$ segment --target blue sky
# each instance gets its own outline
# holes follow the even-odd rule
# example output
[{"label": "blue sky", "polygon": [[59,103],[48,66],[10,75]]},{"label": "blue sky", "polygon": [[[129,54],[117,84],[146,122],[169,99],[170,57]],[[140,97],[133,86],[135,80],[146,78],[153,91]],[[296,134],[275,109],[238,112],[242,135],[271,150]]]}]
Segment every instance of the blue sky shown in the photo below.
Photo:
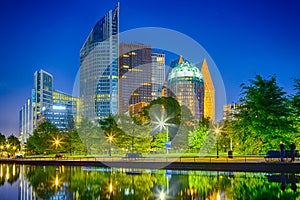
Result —
[{"label": "blue sky", "polygon": [[[216,64],[223,78],[227,95],[227,103],[237,102],[240,94],[240,84],[254,78],[257,73],[265,77],[275,74],[281,87],[290,94],[292,90],[293,83],[291,78],[300,78],[300,2],[296,0],[279,0],[275,1],[267,0],[262,1],[254,0],[201,0],[179,1],[157,0],[146,1],[130,0],[120,0],[120,31],[143,27],[161,27],[175,30],[191,37],[204,47]],[[79,51],[87,36],[95,23],[109,10],[114,8],[117,1],[110,0],[3,0],[0,3],[0,22],[1,26],[0,37],[0,56],[1,60],[0,75],[0,132],[7,135],[13,133],[18,136],[18,114],[21,107],[30,96],[30,91],[33,86],[33,73],[41,67],[55,76],[55,88],[66,92],[71,93],[76,74],[79,68]]]}]

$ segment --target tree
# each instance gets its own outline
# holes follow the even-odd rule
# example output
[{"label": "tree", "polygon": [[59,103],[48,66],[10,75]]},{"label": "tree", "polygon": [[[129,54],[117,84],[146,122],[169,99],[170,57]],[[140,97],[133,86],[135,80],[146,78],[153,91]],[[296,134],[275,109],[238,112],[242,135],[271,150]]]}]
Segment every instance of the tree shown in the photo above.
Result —
[{"label": "tree", "polygon": [[1,154],[4,149],[5,143],[6,142],[5,135],[4,136],[1,132],[0,135],[0,146]]},{"label": "tree", "polygon": [[296,130],[294,133],[293,141],[299,148],[300,144],[300,79],[293,79],[294,81],[294,85],[295,94],[291,95],[290,102],[291,100],[292,113],[293,115],[292,120],[296,123],[294,124],[296,129]]},{"label": "tree", "polygon": [[63,138],[59,130],[56,126],[52,124],[48,121],[44,121],[34,130],[33,135],[30,136],[27,141],[27,146],[26,148],[29,153],[34,154],[43,154],[54,153],[57,151],[57,147],[61,148],[57,145],[56,148],[52,148],[56,145],[54,141],[55,139],[59,139]]},{"label": "tree", "polygon": [[208,118],[204,118],[200,120],[199,119],[199,124],[197,128],[194,130],[189,132],[188,140],[189,142],[189,146],[194,149],[198,149],[198,150],[202,147],[207,136],[209,132],[209,128],[210,122]]},{"label": "tree", "polygon": [[81,121],[77,130],[80,137],[84,146],[85,146],[85,154],[87,155],[88,151],[90,153],[98,153],[100,152],[102,147],[103,135],[101,131],[100,127],[95,126],[92,122],[87,119],[89,118],[83,118]]},{"label": "tree", "polygon": [[71,153],[69,154],[73,154],[75,152],[84,152],[85,148],[81,140],[77,131],[78,130],[69,130],[68,132],[64,133],[64,147],[65,151]]},{"label": "tree", "polygon": [[11,153],[14,153],[18,150],[20,150],[20,143],[19,139],[12,134],[7,138],[7,142],[9,145],[10,146],[7,151]]},{"label": "tree", "polygon": [[264,79],[259,75],[257,75],[254,80],[250,80],[250,85],[243,84],[241,85],[242,91],[240,101],[242,104],[239,112],[234,117],[238,119],[235,123],[235,129],[239,139],[240,149],[246,153],[254,154],[261,153],[265,154],[268,149],[278,149],[280,141],[287,143],[289,143],[291,138],[291,134],[294,130],[290,119],[291,111],[288,105],[288,100],[285,93],[282,88],[277,85],[276,76],[272,76],[268,79]]}]

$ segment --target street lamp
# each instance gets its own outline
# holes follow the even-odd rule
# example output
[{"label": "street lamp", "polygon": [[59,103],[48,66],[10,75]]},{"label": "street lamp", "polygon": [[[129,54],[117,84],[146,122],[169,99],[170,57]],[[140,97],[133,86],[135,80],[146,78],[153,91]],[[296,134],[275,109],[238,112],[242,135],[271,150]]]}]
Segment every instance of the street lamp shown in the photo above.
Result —
[{"label": "street lamp", "polygon": [[109,135],[107,138],[107,139],[109,142],[109,156],[113,156],[111,154],[111,145],[114,138],[113,139],[113,135]]},{"label": "street lamp", "polygon": [[216,150],[217,158],[219,158],[219,150],[218,145],[219,147],[218,142],[218,138],[220,131],[220,129],[218,128],[215,129],[216,139]]},{"label": "street lamp", "polygon": [[164,107],[162,107],[162,109],[157,110],[157,113],[156,111],[154,115],[153,113],[153,120],[151,120],[151,123],[153,127],[153,131],[156,132],[160,132],[164,130],[166,130],[166,152],[168,155],[168,152],[171,147],[170,145],[171,143],[169,140],[169,127],[177,127],[176,124],[170,123],[169,124],[169,120],[174,118],[174,114],[172,112],[172,114],[168,116],[166,112],[164,111]]}]

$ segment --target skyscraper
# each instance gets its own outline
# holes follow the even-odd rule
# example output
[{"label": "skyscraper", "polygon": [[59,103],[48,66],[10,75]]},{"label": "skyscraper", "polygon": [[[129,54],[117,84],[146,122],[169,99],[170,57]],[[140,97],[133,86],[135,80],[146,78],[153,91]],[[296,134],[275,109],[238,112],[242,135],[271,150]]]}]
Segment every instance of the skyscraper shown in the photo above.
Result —
[{"label": "skyscraper", "polygon": [[151,79],[152,87],[152,99],[156,99],[157,98],[162,97],[162,93],[163,87],[165,83],[165,54],[161,53],[152,53],[152,75]]},{"label": "skyscraper", "polygon": [[119,50],[118,52],[119,38],[118,34],[119,32],[119,2],[114,10],[110,10],[103,18],[98,21],[88,36],[80,51],[80,89],[81,107],[82,115],[93,121],[97,121],[99,119],[118,112],[118,58]]},{"label": "skyscraper", "polygon": [[26,103],[24,104],[19,113],[19,127],[21,142],[23,144],[27,142],[27,140],[32,132],[33,130],[33,121],[31,99],[28,99]]},{"label": "skyscraper", "polygon": [[120,47],[119,70],[119,90],[120,88],[119,97],[119,106],[120,104],[119,112],[124,113],[128,112],[129,106],[144,102],[149,103],[152,99],[151,91],[152,93],[151,75],[152,77],[152,51],[151,47],[146,45],[140,44],[135,44],[131,43],[129,44],[121,43],[119,49]]},{"label": "skyscraper", "polygon": [[59,130],[64,131],[75,128],[75,124],[77,122],[78,124],[77,110],[78,110],[79,98],[73,97],[72,96],[60,91],[53,91],[53,102],[52,106],[48,107],[45,109],[43,109],[41,113],[43,117],[44,118],[49,121],[59,129]]},{"label": "skyscraper", "polygon": [[167,85],[169,92],[174,94],[168,94],[168,96],[174,96],[177,100],[181,106],[186,106],[191,112],[195,118],[195,119],[199,119],[203,118],[204,114],[204,88],[203,77],[199,69],[195,66],[187,62],[182,61],[174,68],[173,68],[168,77]]},{"label": "skyscraper", "polygon": [[49,73],[41,69],[41,70],[35,72],[34,75],[34,88],[32,91],[32,99],[33,119],[33,128],[35,128],[38,126],[38,122],[41,116],[41,111],[51,106],[52,105],[53,91],[53,76]]},{"label": "skyscraper", "polygon": [[202,64],[201,71],[202,75],[203,73],[204,81],[204,92],[205,90],[204,99],[204,117],[209,118],[214,121],[215,121],[215,99],[215,90],[214,86],[209,69],[207,64],[206,59],[204,59]]}]

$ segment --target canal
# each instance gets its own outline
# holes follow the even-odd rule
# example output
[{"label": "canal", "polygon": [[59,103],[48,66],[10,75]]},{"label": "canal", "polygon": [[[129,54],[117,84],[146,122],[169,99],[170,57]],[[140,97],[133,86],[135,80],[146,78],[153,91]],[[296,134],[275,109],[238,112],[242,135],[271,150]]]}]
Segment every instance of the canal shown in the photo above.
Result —
[{"label": "canal", "polygon": [[41,199],[132,199],[136,200],[141,199],[218,199],[296,199],[300,197],[299,180],[300,174],[286,173],[246,172],[234,172],[169,170],[137,169],[109,168],[77,166],[37,166],[10,164],[0,164],[0,199],[20,199],[22,200]]}]

